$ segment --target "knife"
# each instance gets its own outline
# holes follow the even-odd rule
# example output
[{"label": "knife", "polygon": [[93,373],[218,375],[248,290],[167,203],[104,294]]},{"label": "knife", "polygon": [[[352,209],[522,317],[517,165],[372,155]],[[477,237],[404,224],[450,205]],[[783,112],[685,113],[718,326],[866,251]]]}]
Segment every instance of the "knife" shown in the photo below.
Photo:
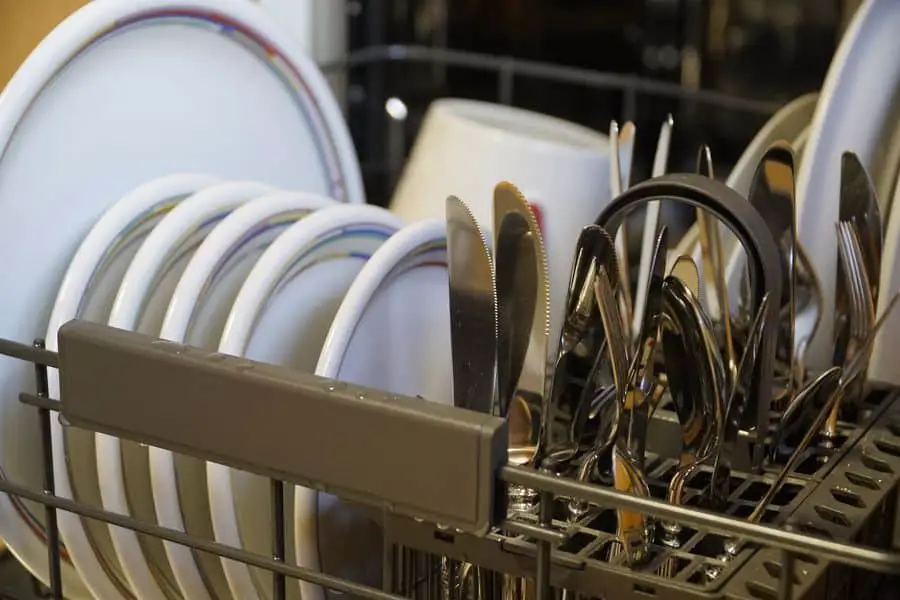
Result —
[{"label": "knife", "polygon": [[[488,413],[492,411],[495,395],[495,372],[497,344],[497,308],[493,265],[483,233],[467,205],[454,195],[446,199],[447,245],[449,284],[449,304],[451,327],[451,352],[454,406]],[[440,585],[441,600],[451,600],[455,592],[463,582],[461,575],[466,567],[444,556],[440,560]]]},{"label": "knife", "polygon": [[539,265],[529,220],[533,217],[526,201],[519,191],[511,184],[503,182],[497,185],[494,190],[495,278],[498,322],[497,353],[497,380],[499,415],[506,418],[511,403],[515,397],[528,349],[535,318],[539,290],[538,285]]},{"label": "knife", "polygon": [[493,404],[497,340],[497,310],[492,260],[483,233],[467,205],[457,197],[451,195],[446,202],[448,269],[449,277],[449,304],[451,320],[451,347],[454,405],[484,413],[491,413]]},{"label": "knife", "polygon": [[[797,256],[797,237],[795,195],[795,158],[792,148],[786,143],[776,143],[765,152],[757,168],[749,190],[749,202],[762,216],[781,252],[781,261],[784,279],[782,297],[774,300],[780,303],[787,320],[785,329],[779,328],[778,346],[788,362],[789,368],[785,393],[775,395],[781,401],[788,401],[793,397],[795,389],[795,337],[797,278],[796,268]],[[774,408],[779,411],[784,405],[780,402]],[[749,305],[749,300],[745,299],[744,305]]]},{"label": "knife", "polygon": [[[617,121],[611,121],[609,138],[611,143],[610,164],[610,175],[611,196],[614,200],[630,187],[630,177],[636,129],[633,121],[626,122],[620,130]],[[623,306],[623,312],[626,319],[630,319],[633,312],[633,306],[630,282],[629,245],[627,221],[623,223],[615,235],[615,247],[620,263],[616,270],[619,278],[619,293]]]},{"label": "knife", "polygon": [[[648,279],[651,259],[659,223],[661,202],[648,202],[645,216],[642,237],[640,260],[638,268],[638,288],[636,292],[632,322],[632,338],[637,336],[640,325],[640,321],[646,302],[646,288],[641,283]],[[657,177],[665,174],[667,166],[671,143],[672,131],[674,125],[673,116],[668,114],[661,127],[651,173],[651,177]]]},{"label": "knife", "polygon": [[[719,427],[720,435],[716,452],[712,475],[707,495],[707,502],[717,510],[726,504],[730,491],[730,482],[731,468],[737,452],[736,448],[745,411],[751,399],[750,393],[753,377],[757,367],[758,358],[762,345],[766,315],[769,309],[770,298],[767,293],[760,304],[756,315],[749,329],[744,351],[737,372],[737,376],[730,391],[727,403],[723,403],[723,417]],[[721,393],[725,393],[723,385]]]}]

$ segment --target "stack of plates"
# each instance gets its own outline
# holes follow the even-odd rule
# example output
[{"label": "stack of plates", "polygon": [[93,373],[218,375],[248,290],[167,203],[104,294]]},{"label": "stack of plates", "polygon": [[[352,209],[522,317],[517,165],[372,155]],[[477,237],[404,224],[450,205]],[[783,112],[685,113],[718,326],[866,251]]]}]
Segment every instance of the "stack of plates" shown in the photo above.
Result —
[{"label": "stack of plates", "polygon": [[[96,0],[62,23],[31,55],[0,96],[0,249],[6,258],[0,271],[0,337],[18,340],[44,339],[55,350],[57,328],[74,317],[93,321],[442,402],[450,402],[449,319],[444,222],[427,220],[408,227],[384,209],[365,205],[358,162],[340,109],[320,72],[253,3],[210,0]],[[60,425],[52,421],[56,489],[60,495],[263,554],[272,548],[270,483],[246,473]],[[66,513],[59,513],[66,598],[138,599],[271,599],[271,575]],[[292,524],[291,562],[377,585],[381,544],[377,527],[330,496],[297,488],[285,519]],[[19,405],[18,394],[35,386],[27,364],[5,359],[0,362],[0,460],[3,476],[39,489],[41,485],[40,434],[34,411]],[[47,538],[41,507],[0,495],[0,537],[37,578],[48,583]],[[289,597],[315,600],[326,595],[317,586],[290,584]],[[60,393],[57,372],[50,379],[51,395]],[[217,415],[211,409],[208,426],[216,427]]]}]

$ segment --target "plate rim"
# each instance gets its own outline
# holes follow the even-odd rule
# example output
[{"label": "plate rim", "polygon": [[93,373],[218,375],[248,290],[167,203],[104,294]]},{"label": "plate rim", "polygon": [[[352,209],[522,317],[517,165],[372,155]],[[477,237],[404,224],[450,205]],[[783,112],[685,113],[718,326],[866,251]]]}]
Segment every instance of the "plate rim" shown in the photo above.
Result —
[{"label": "plate rim", "polygon": [[[446,255],[446,220],[438,218],[430,218],[418,221],[399,230],[374,253],[364,266],[345,295],[333,320],[320,354],[315,373],[319,377],[337,378],[355,332],[367,309],[383,285],[403,262],[424,245],[444,241],[443,248]],[[318,506],[319,492],[313,491],[303,497],[296,493],[294,507],[295,539],[295,551],[298,561],[309,560],[311,553],[315,552],[316,569],[321,569],[322,562],[318,536],[313,539],[307,536],[302,524],[310,522],[318,523]],[[309,582],[300,581],[303,600],[327,600],[327,593],[322,587]]]},{"label": "plate rim", "polygon": [[[216,273],[217,265],[224,257],[238,256],[246,237],[255,228],[270,220],[293,213],[297,216],[283,223],[290,224],[306,217],[315,210],[337,204],[337,200],[313,193],[291,190],[277,190],[259,196],[234,210],[213,228],[196,250],[181,275],[164,316],[159,337],[170,341],[183,342],[197,309],[205,300],[206,287]],[[173,452],[149,445],[148,454],[153,500],[159,525],[182,531],[186,529],[178,488],[173,485],[177,478]],[[178,544],[164,542],[164,547],[180,590],[186,598],[211,597],[202,574],[202,566],[195,561],[192,549]]]},{"label": "plate rim", "polygon": [[[263,253],[246,279],[234,303],[222,336],[219,351],[228,354],[243,355],[255,329],[257,319],[298,253],[325,233],[356,225],[375,224],[386,230],[386,240],[405,224],[400,218],[383,208],[372,205],[354,205],[342,204],[320,210],[286,229]],[[231,468],[212,462],[207,462],[207,476],[211,513],[217,542],[241,546],[235,497],[231,484]],[[223,566],[232,594],[245,600],[261,600],[247,564],[223,559]],[[297,563],[316,571],[320,566],[317,561],[304,563],[298,554]],[[296,485],[295,497],[303,496],[307,489]],[[313,535],[316,529],[315,523],[308,523]]]}]

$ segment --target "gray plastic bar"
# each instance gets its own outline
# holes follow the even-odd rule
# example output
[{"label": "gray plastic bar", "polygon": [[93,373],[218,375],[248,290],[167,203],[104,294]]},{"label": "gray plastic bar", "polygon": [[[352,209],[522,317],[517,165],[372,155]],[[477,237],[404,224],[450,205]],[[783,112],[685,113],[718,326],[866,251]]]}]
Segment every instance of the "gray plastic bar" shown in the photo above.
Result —
[{"label": "gray plastic bar", "polygon": [[502,490],[496,490],[498,469],[507,463],[507,432],[504,419],[330,380],[304,373],[198,349],[92,323],[73,321],[61,327],[58,337],[62,416],[71,424],[203,458],[278,479],[338,494],[345,498],[469,532],[482,533],[503,518]]}]

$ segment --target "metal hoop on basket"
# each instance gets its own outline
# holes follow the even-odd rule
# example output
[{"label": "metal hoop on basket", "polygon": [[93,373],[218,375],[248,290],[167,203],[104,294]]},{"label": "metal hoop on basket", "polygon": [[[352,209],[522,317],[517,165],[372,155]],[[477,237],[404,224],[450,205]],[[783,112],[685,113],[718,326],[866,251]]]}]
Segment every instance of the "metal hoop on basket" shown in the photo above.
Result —
[{"label": "metal hoop on basket", "polygon": [[[612,201],[594,222],[612,233],[617,231],[629,213],[650,202],[668,200],[703,209],[713,214],[733,232],[747,253],[750,279],[752,309],[757,311],[767,291],[777,298],[781,297],[782,281],[778,247],[763,219],[744,197],[721,182],[696,174],[670,174],[647,180],[630,188]],[[778,303],[770,303],[766,314],[762,345],[750,392],[758,401],[749,405],[744,422],[747,426],[756,428],[757,435],[767,431],[770,410],[777,337]],[[757,443],[753,452],[753,468],[761,469],[764,455],[762,444]]]}]

